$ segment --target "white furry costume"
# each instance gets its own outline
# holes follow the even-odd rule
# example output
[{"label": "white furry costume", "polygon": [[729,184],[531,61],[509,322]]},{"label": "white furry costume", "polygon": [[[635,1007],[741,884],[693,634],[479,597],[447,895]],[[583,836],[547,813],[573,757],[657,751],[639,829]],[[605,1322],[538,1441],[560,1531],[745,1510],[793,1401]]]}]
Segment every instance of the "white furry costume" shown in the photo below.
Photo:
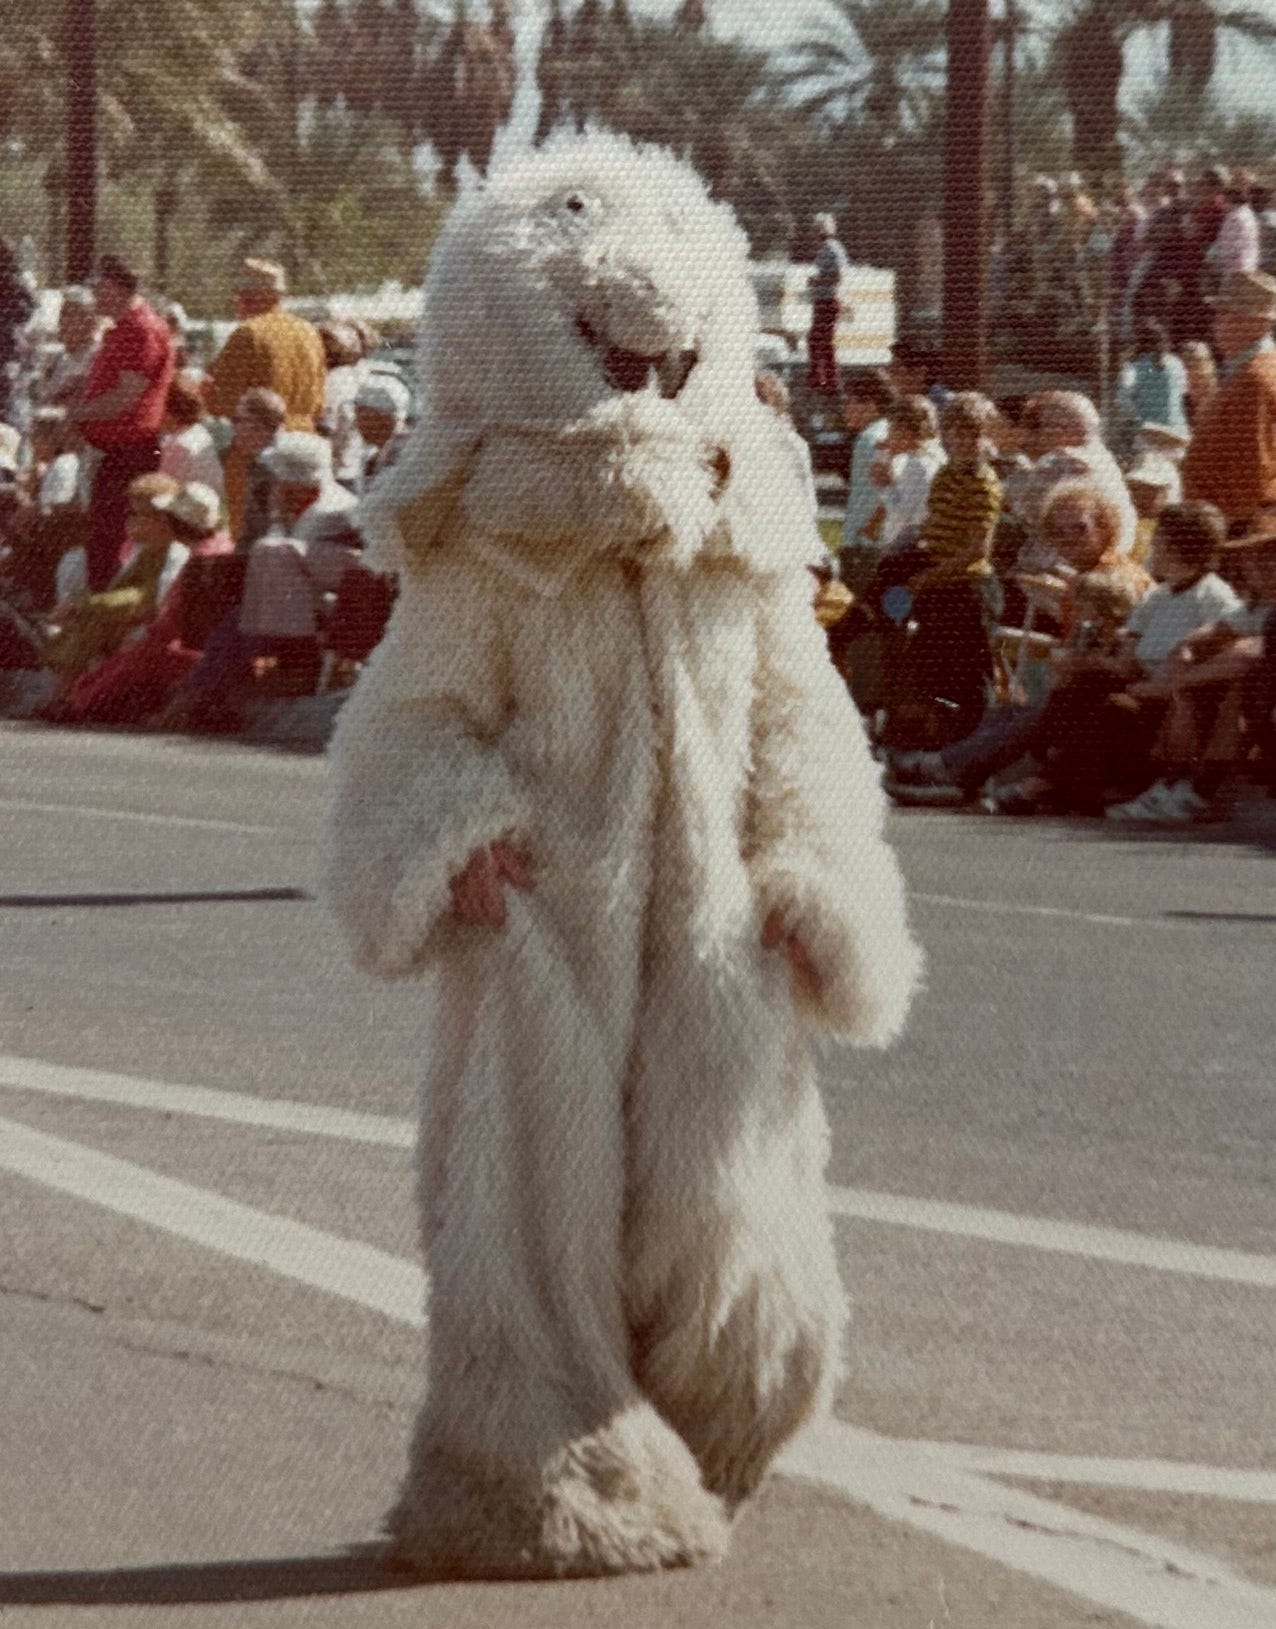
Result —
[{"label": "white furry costume", "polygon": [[[828,1135],[809,1054],[816,1033],[882,1043],[900,1027],[918,972],[872,761],[811,611],[812,521],[785,437],[752,391],[754,311],[742,234],[690,171],[662,153],[591,135],[510,162],[456,205],[432,260],[422,337],[427,410],[412,446],[364,506],[375,559],[400,568],[403,588],[387,636],[339,721],[325,888],[361,965],[387,975],[424,972],[434,999],[420,1148],[423,1233],[431,1273],[429,1385],[392,1531],[399,1555],[420,1567],[505,1575],[609,1571],[677,1564],[722,1553],[728,1515],[756,1486],[782,1443],[828,1398],[844,1315],[822,1185]],[[531,852],[536,890],[512,895],[504,932],[452,918],[448,883],[474,850],[510,832]],[[776,908],[810,953],[819,987],[799,992],[784,952],[762,948],[762,924]]]}]

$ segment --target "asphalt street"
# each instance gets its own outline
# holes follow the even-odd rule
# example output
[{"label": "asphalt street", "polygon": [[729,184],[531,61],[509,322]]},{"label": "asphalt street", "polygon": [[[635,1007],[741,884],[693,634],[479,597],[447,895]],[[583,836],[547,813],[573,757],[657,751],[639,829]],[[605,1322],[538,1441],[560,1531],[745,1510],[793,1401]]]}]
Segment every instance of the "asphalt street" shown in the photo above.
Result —
[{"label": "asphalt street", "polygon": [[731,1558],[710,1572],[563,1585],[414,1585],[379,1571],[372,1542],[397,1480],[420,1381],[420,1287],[412,1203],[411,1116],[423,1036],[413,987],[356,978],[309,896],[326,775],[320,757],[223,744],[7,727],[0,734],[0,1621],[2,1626],[392,1626],[661,1629],[722,1623],[753,1629],[1069,1629],[1081,1625],[1259,1629],[1276,1625],[1276,853],[1251,826],[1170,836],[922,811],[892,817],[930,975],[907,1038],[887,1055],[844,1054],[825,1071],[834,1142],[829,1195],[855,1321],[834,1422],[802,1441],[740,1523]]}]

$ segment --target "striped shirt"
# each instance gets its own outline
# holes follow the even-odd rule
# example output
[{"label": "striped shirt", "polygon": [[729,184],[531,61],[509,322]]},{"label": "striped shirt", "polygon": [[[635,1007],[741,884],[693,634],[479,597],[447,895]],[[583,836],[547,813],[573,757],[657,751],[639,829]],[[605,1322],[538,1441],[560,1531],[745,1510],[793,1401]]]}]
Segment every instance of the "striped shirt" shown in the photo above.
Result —
[{"label": "striped shirt", "polygon": [[929,553],[942,560],[965,569],[987,559],[994,530],[1003,506],[1002,484],[990,464],[983,462],[972,466],[959,466],[949,463],[936,472],[930,487],[926,517],[921,530],[921,540]]}]

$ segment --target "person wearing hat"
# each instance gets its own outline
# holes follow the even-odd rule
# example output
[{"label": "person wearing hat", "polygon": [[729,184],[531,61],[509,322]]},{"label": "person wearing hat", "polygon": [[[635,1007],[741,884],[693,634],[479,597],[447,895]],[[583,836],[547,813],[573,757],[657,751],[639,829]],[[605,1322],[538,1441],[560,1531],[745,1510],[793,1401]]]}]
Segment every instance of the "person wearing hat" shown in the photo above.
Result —
[{"label": "person wearing hat", "polygon": [[237,310],[241,320],[210,367],[204,391],[207,408],[214,415],[230,419],[245,390],[260,386],[277,392],[286,401],[288,429],[312,431],[323,410],[326,366],[322,341],[313,325],[283,307],[282,299],[287,287],[283,268],[266,260],[250,259],[243,263],[237,294]]},{"label": "person wearing hat", "polygon": [[815,393],[834,397],[838,395],[838,373],[835,348],[835,331],[842,308],[841,290],[844,277],[849,267],[849,258],[837,235],[837,224],[832,214],[822,213],[815,217],[813,224],[820,241],[814,259],[814,270],[808,281],[808,290],[812,303],[812,315],[808,338],[808,386]]},{"label": "person wearing hat", "polygon": [[106,588],[120,567],[128,541],[129,488],[134,478],[159,469],[162,424],[169,386],[177,366],[171,331],[149,303],[139,295],[139,275],[117,256],[103,257],[94,286],[97,311],[113,324],[101,340],[88,373],[80,402],[69,410],[69,419],[101,456],[92,476],[87,553],[90,589],[95,593]]},{"label": "person wearing hat", "polygon": [[189,550],[177,541],[167,511],[181,487],[170,478],[157,472],[136,477],[127,488],[126,528],[131,553],[106,590],[93,592],[90,577],[87,595],[60,602],[49,615],[44,653],[45,666],[57,676],[58,683],[47,716],[61,716],[61,704],[77,678],[118,649],[128,637],[151,620],[158,605],[188,557]]},{"label": "person wearing hat", "polygon": [[1143,452],[1126,471],[1125,481],[1137,518],[1136,536],[1131,551],[1131,558],[1140,563],[1146,562],[1151,552],[1158,518],[1167,505],[1179,503],[1182,497],[1182,483],[1179,471],[1167,457],[1151,452]]},{"label": "person wearing hat", "polygon": [[368,375],[359,386],[353,398],[354,420],[358,435],[367,450],[362,467],[355,480],[355,489],[360,495],[377,476],[393,465],[407,439],[406,422],[411,400],[409,389],[400,378],[387,372]]},{"label": "person wearing hat", "polygon": [[155,722],[158,726],[224,730],[238,727],[237,694],[251,678],[256,659],[274,657],[301,694],[312,687],[320,668],[317,613],[323,594],[335,591],[347,567],[359,558],[349,518],[357,499],[333,479],[331,444],[319,434],[283,430],[258,458],[273,480],[274,527],[249,550],[242,599],[207,639],[202,656]]},{"label": "person wearing hat", "polygon": [[166,530],[168,542],[157,584],[154,615],[113,653],[74,681],[63,705],[60,718],[67,723],[137,724],[162,707],[198,661],[199,653],[183,644],[183,598],[189,578],[189,560],[228,555],[233,549],[232,539],[222,523],[220,494],[202,482],[190,481],[158,495],[151,505],[157,519],[154,549],[161,549],[160,534]]},{"label": "person wearing hat", "polygon": [[1271,333],[1276,314],[1276,280],[1260,272],[1234,272],[1224,279],[1219,294],[1212,298],[1214,343],[1223,361],[1219,386],[1200,411],[1183,465],[1184,491],[1188,498],[1213,502],[1221,509],[1233,533],[1243,531],[1260,508],[1276,502],[1276,346]]}]

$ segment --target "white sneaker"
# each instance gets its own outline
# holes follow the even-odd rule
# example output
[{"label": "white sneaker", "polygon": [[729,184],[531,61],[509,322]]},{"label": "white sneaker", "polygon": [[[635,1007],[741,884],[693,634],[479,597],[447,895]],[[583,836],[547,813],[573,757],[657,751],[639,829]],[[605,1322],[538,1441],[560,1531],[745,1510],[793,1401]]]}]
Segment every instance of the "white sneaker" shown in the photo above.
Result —
[{"label": "white sneaker", "polygon": [[1172,785],[1159,781],[1139,796],[1125,803],[1112,806],[1105,810],[1105,818],[1117,822],[1173,825],[1193,823],[1210,808],[1208,801],[1200,796],[1187,780],[1180,780]]},{"label": "white sneaker", "polygon": [[1104,810],[1105,818],[1115,822],[1145,822],[1158,821],[1168,810],[1176,805],[1176,792],[1162,779],[1131,800],[1110,806]]},{"label": "white sneaker", "polygon": [[1188,780],[1181,780],[1169,789],[1157,819],[1159,824],[1189,824],[1195,822],[1211,808],[1209,802],[1198,794]]}]

